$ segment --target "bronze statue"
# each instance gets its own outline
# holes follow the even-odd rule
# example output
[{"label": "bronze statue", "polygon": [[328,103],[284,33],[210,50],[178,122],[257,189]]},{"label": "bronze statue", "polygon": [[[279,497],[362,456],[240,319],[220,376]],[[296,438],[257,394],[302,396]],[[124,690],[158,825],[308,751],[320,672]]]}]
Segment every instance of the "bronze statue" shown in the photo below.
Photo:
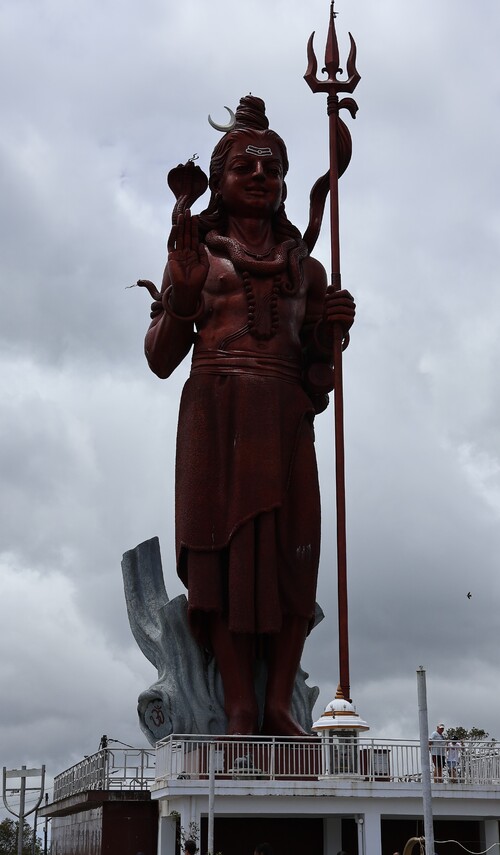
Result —
[{"label": "bronze statue", "polygon": [[[327,275],[285,213],[287,154],[283,140],[269,128],[263,100],[250,96],[241,99],[234,126],[216,145],[210,162],[210,202],[200,216],[192,216],[188,207],[204,189],[200,171],[191,163],[172,172],[170,181],[178,198],[161,292],[154,303],[145,348],[150,369],[162,379],[169,376],[193,347],[191,374],[183,390],[179,417],[176,466],[176,545],[178,574],[188,589],[188,619],[195,638],[214,653],[223,682],[228,734],[304,735],[290,712],[292,690],[305,639],[313,619],[320,544],[320,505],[313,430],[314,415],[325,409],[333,382],[332,359],[332,327],[340,324],[346,337],[356,308],[349,292],[327,288]],[[262,723],[259,719],[254,683],[255,658],[263,656],[267,665],[267,688]],[[156,294],[152,284],[141,279],[140,283]]]}]

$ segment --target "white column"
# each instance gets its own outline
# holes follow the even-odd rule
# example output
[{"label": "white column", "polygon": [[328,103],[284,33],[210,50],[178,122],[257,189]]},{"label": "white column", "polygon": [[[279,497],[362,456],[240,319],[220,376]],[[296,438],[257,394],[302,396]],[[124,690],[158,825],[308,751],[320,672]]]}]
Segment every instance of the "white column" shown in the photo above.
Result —
[{"label": "white column", "polygon": [[364,815],[360,815],[355,818],[357,833],[358,851],[358,855],[366,855],[367,849],[366,850],[365,831],[365,824]]},{"label": "white column", "polygon": [[[358,824],[358,841],[363,833],[364,839],[364,852],[359,851],[359,855],[382,855],[381,838],[381,821],[380,812],[375,807],[371,807],[363,815],[359,815],[357,820]],[[360,829],[360,819],[364,819]]]},{"label": "white column", "polygon": [[175,855],[176,849],[176,819],[169,816],[165,817],[160,816],[158,827],[158,855]]},{"label": "white column", "polygon": [[323,855],[337,855],[338,852],[342,850],[342,819],[339,817],[325,817],[323,823],[323,841],[324,839]]},{"label": "white column", "polygon": [[192,836],[196,836],[196,842],[199,849],[201,842],[200,838],[201,832],[201,816],[200,799],[196,796],[191,796],[182,799],[179,810],[180,814],[180,822],[182,831],[186,839]]},{"label": "white column", "polygon": [[499,829],[499,821],[496,819],[488,819],[484,820],[483,827],[484,839],[482,848],[485,850],[488,849],[496,844],[497,849],[492,851],[491,855],[497,855],[500,842]]}]

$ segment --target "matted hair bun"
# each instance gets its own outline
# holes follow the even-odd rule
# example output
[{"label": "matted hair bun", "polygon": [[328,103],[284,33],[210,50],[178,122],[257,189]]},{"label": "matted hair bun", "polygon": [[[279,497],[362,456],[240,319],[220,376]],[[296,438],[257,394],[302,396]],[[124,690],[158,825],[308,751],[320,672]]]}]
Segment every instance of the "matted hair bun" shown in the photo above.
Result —
[{"label": "matted hair bun", "polygon": [[265,102],[261,99],[252,95],[248,95],[241,98],[240,102],[235,114],[235,129],[267,130],[269,127],[269,122],[265,112]]}]

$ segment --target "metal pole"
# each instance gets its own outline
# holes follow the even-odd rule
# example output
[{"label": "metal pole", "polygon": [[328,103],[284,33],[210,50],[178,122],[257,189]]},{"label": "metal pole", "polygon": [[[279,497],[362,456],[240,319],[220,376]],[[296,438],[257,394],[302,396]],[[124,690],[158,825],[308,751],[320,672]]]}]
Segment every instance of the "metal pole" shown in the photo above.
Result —
[{"label": "metal pole", "polygon": [[35,855],[36,835],[37,831],[38,813],[38,808],[36,808],[34,812],[34,823],[33,827],[32,846],[32,855]]},{"label": "metal pole", "polygon": [[[18,835],[18,845],[17,849],[18,855],[22,855],[23,843],[23,830],[24,824],[25,802],[26,780],[26,776],[22,775],[21,777],[20,798],[19,818]],[[22,765],[21,770],[26,770],[26,766]]]},{"label": "metal pole", "polygon": [[[345,699],[350,700],[349,648],[348,637],[347,549],[346,531],[344,424],[343,383],[343,365],[342,358],[343,332],[341,324],[336,324],[334,330],[334,370],[335,374],[334,401],[335,482],[336,484],[337,564],[338,614],[339,655],[339,680]],[[330,222],[331,244],[331,284],[335,290],[341,290],[339,201],[338,184],[337,142],[339,99],[337,93],[330,93],[327,100],[327,110],[329,118],[330,178]],[[334,31],[333,2],[331,13],[330,39]]]},{"label": "metal pole", "polygon": [[[44,855],[47,855],[48,847],[48,818],[49,817],[45,816],[44,831],[44,848],[43,846]],[[46,794],[45,797],[45,804],[47,807],[48,801],[48,794]]]},{"label": "metal pole", "polygon": [[209,782],[208,805],[208,834],[207,849],[208,855],[214,855],[214,810],[215,788],[215,743],[211,742],[209,746]]},{"label": "metal pole", "polygon": [[434,855],[434,839],[432,805],[431,776],[429,753],[429,741],[426,688],[426,673],[423,667],[419,666],[417,670],[417,687],[419,718],[419,728],[421,763],[422,777],[422,790],[424,821],[425,851],[427,855]]},{"label": "metal pole", "polygon": [[[351,48],[347,62],[347,80],[338,80],[337,75],[342,72],[335,28],[334,0],[330,4],[330,19],[323,71],[328,73],[328,79],[317,79],[317,61],[313,48],[313,33],[308,42],[308,66],[304,77],[313,92],[327,92],[327,109],[329,120],[329,142],[330,164],[329,174],[331,253],[331,285],[335,291],[341,290],[339,211],[338,189],[339,167],[338,152],[339,110],[346,107],[354,119],[358,106],[352,98],[344,98],[339,102],[338,92],[353,92],[360,78],[355,66],[356,46],[350,35]],[[346,545],[343,399],[342,356],[344,334],[341,324],[335,324],[333,345],[335,430],[335,473],[336,495],[339,644],[340,683],[345,700],[350,698],[348,634],[347,572]],[[349,154],[350,158],[350,136],[348,135]]]}]

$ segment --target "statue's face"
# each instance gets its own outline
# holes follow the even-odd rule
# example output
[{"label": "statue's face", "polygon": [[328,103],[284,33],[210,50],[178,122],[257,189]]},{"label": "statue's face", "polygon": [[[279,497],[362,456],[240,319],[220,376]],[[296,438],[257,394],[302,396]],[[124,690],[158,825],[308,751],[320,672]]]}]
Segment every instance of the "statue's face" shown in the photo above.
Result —
[{"label": "statue's face", "polygon": [[277,210],[281,202],[283,189],[283,165],[276,143],[262,135],[249,133],[235,141],[229,152],[220,184],[217,189],[221,194],[226,210],[230,215],[260,218],[271,217]]}]

